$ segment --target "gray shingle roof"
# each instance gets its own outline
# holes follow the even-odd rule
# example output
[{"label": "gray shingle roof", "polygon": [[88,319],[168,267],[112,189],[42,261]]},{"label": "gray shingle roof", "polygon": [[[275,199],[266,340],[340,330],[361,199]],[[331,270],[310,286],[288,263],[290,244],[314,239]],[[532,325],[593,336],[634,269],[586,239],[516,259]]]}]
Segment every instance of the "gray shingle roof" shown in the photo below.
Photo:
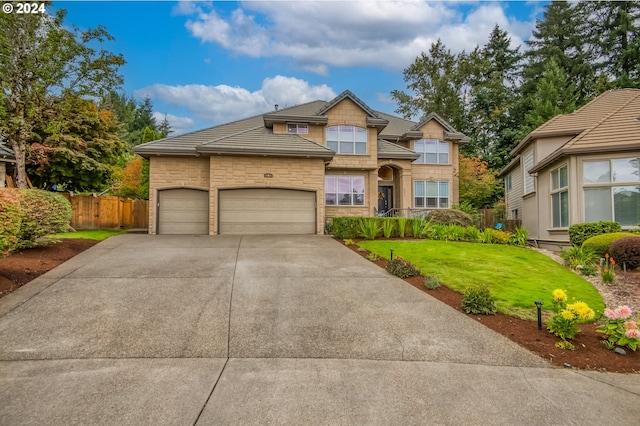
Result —
[{"label": "gray shingle roof", "polygon": [[413,151],[403,147],[387,141],[379,139],[377,142],[377,148],[378,158],[387,159],[405,159],[416,160],[420,155]]}]

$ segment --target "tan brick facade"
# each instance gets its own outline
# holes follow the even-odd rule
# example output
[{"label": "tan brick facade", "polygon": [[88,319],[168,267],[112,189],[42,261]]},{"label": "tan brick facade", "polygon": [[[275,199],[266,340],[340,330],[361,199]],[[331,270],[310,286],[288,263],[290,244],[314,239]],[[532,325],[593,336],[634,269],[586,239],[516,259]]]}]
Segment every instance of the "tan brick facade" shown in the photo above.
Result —
[{"label": "tan brick facade", "polygon": [[[210,165],[210,234],[217,234],[218,220],[217,214],[218,210],[218,190],[236,188],[271,188],[292,189],[312,191],[316,193],[316,213],[317,233],[323,234],[324,230],[324,160],[318,159],[285,158],[270,157],[210,156]],[[266,173],[273,177],[265,177]]]}]

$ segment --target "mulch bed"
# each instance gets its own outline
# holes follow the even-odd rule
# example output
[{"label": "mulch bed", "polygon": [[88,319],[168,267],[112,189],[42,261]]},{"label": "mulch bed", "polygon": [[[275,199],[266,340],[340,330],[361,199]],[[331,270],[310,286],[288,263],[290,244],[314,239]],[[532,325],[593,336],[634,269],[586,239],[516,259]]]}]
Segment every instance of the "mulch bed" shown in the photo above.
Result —
[{"label": "mulch bed", "polygon": [[[403,279],[409,284],[446,304],[460,312],[490,328],[554,364],[558,366],[611,372],[634,373],[640,372],[640,351],[634,352],[625,348],[626,355],[622,356],[608,350],[600,343],[604,335],[596,331],[598,324],[583,324],[579,326],[581,331],[572,342],[576,350],[562,350],[554,346],[560,339],[548,332],[543,323],[543,330],[538,330],[537,321],[525,320],[499,313],[495,315],[475,315],[467,314],[461,309],[463,295],[443,285],[435,290],[428,290],[424,284],[424,276]],[[346,246],[365,258],[370,253],[361,249],[356,245]],[[385,268],[388,260],[381,258],[375,262],[379,267]],[[342,240],[336,240],[343,244]]]}]

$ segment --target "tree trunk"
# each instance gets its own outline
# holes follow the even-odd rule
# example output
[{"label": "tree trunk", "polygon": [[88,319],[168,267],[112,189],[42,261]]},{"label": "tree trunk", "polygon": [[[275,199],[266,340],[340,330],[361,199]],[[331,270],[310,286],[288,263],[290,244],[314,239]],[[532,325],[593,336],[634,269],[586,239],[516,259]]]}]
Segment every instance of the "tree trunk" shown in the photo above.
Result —
[{"label": "tree trunk", "polygon": [[15,168],[17,173],[16,186],[19,188],[27,188],[26,171],[26,160],[25,156],[26,148],[26,137],[24,132],[19,132],[16,138],[12,138],[12,149],[13,149],[16,161],[15,164]]}]

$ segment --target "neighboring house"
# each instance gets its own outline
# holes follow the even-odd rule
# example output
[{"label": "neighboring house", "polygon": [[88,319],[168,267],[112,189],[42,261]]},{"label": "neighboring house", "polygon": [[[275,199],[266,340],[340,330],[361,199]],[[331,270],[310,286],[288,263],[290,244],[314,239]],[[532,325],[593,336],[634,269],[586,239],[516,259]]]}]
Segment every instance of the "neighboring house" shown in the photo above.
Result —
[{"label": "neighboring house", "polygon": [[134,151],[150,160],[150,234],[304,233],[323,234],[326,219],[338,216],[370,216],[392,209],[414,209],[425,210],[450,207],[458,202],[458,145],[469,140],[434,113],[417,123],[374,111],[347,90],[330,102],[316,101],[275,111],[183,135],[150,142],[136,147]]},{"label": "neighboring house", "polygon": [[7,186],[6,181],[6,177],[13,168],[13,164],[15,163],[15,157],[13,151],[6,145],[4,141],[0,140],[0,188],[3,188]]},{"label": "neighboring house", "polygon": [[606,92],[571,114],[558,115],[533,131],[510,152],[514,159],[499,173],[505,180],[507,219],[521,219],[523,225],[530,233],[531,238],[543,246],[557,247],[569,244],[568,227],[575,223],[598,221],[618,221],[624,229],[640,224],[640,89],[621,89]]}]

